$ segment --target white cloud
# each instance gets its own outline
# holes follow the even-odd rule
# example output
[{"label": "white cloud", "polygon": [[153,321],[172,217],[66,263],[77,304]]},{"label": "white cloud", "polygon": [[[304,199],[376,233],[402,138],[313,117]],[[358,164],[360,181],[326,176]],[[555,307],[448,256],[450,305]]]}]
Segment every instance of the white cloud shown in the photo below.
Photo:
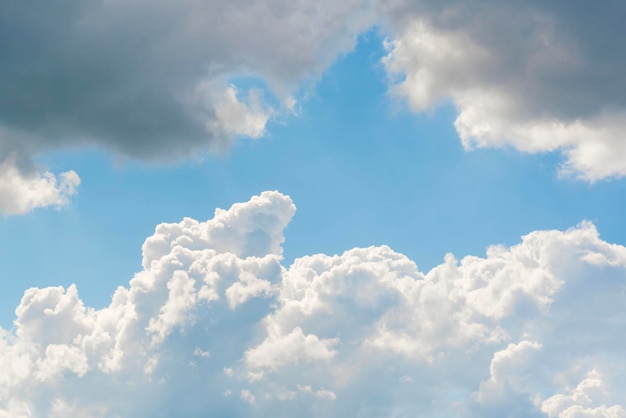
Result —
[{"label": "white cloud", "polygon": [[[513,247],[489,247],[486,257],[467,256],[459,260],[449,254],[442,264],[423,274],[413,261],[387,247],[356,248],[334,256],[320,254],[299,258],[288,268],[281,265],[283,231],[296,209],[289,198],[277,192],[266,192],[227,210],[217,210],[214,219],[202,223],[187,218],[178,224],[160,224],[143,246],[144,268],[126,286],[116,289],[109,306],[97,310],[83,305],[76,287],[28,289],[18,307],[13,330],[0,330],[0,416],[15,418],[77,415],[90,417],[139,416],[248,416],[289,415],[336,417],[425,416],[620,417],[626,405],[622,337],[626,296],[626,247],[602,241],[593,225],[587,222],[567,231],[535,231]],[[253,282],[263,286],[250,288],[243,298],[231,298],[234,284],[249,288]]]},{"label": "white cloud", "polygon": [[193,352],[193,355],[196,356],[203,358],[209,358],[210,356],[210,352],[206,351],[204,351],[198,347],[196,347]]},{"label": "white cloud", "polygon": [[557,394],[542,402],[541,408],[549,417],[568,418],[591,418],[596,417],[619,418],[626,417],[626,411],[621,405],[615,405],[608,407],[605,405],[592,406],[607,396],[606,390],[603,386],[602,376],[596,371],[592,370],[587,375],[576,387],[567,391],[567,394]]},{"label": "white cloud", "polygon": [[0,212],[9,215],[14,215],[28,212],[35,208],[50,206],[60,207],[65,205],[69,202],[69,198],[76,193],[76,190],[80,183],[80,177],[73,171],[64,172],[60,174],[59,179],[52,173],[48,171],[41,173],[33,171],[22,171],[13,160],[9,159],[0,163]]},{"label": "white cloud", "polygon": [[[388,54],[383,61],[392,79],[392,92],[406,98],[412,109],[420,113],[448,101],[454,103],[458,113],[455,126],[465,148],[511,146],[526,153],[559,151],[566,157],[560,172],[592,181],[626,175],[626,142],[624,138],[626,103],[623,99],[626,86],[622,81],[626,60],[617,42],[622,29],[613,16],[623,12],[623,6],[616,3],[608,7],[589,4],[502,1],[497,4],[484,1],[407,2],[400,0],[381,4],[382,13],[388,16],[390,39],[387,43]],[[596,20],[604,27],[598,32]]]},{"label": "white cloud", "polygon": [[245,389],[243,390],[242,390],[240,395],[241,399],[251,404],[253,404],[254,403],[256,399],[255,397],[249,390]]}]

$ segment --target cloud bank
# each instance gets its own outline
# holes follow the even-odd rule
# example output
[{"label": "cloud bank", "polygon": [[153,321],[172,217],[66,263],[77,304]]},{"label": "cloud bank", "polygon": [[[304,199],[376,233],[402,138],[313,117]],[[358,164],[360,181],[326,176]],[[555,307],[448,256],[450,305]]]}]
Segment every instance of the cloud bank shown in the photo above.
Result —
[{"label": "cloud bank", "polygon": [[468,256],[459,260],[449,253],[442,264],[424,274],[413,261],[385,246],[351,249],[340,255],[315,254],[297,259],[288,267],[282,264],[283,231],[296,211],[291,199],[277,192],[267,192],[225,210],[216,210],[213,220],[202,222],[187,218],[176,224],[160,224],[143,245],[143,268],[126,287],[117,288],[108,306],[98,310],[84,305],[75,286],[27,289],[17,309],[13,329],[0,332],[0,417],[114,417],[221,416],[396,417],[411,416],[626,417],[623,325],[626,321],[626,247],[603,242],[592,223],[583,223],[567,231],[535,231],[513,247],[490,246],[485,257]]}]

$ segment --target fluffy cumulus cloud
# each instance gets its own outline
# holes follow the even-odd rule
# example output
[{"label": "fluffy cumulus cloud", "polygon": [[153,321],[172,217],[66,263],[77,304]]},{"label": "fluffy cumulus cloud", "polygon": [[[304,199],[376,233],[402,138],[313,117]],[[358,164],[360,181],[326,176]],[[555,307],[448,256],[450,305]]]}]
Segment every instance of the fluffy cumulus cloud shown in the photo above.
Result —
[{"label": "fluffy cumulus cloud", "polygon": [[254,416],[367,417],[441,416],[528,417],[626,417],[624,338],[626,291],[626,248],[603,241],[593,225],[585,222],[567,231],[535,231],[513,247],[490,246],[485,257],[447,255],[443,263],[424,274],[413,261],[385,246],[351,249],[340,255],[317,254],[296,259],[290,267],[282,264],[283,231],[296,210],[290,198],[277,192],[267,192],[225,210],[217,210],[213,219],[202,223],[189,218],[175,224],[160,224],[143,245],[143,270],[114,292],[110,305],[98,310],[84,305],[75,286],[27,289],[17,309],[13,329],[0,331],[0,417],[80,417]]},{"label": "fluffy cumulus cloud", "polygon": [[466,148],[511,146],[526,152],[561,151],[565,158],[561,172],[593,181],[608,177],[626,175],[626,140],[623,133],[626,126],[626,85],[622,76],[626,65],[626,55],[620,45],[624,30],[618,17],[626,11],[624,4],[616,1],[605,3],[550,1],[442,1],[412,2],[397,0],[382,5],[393,33],[387,44],[389,52],[383,62],[394,81],[393,92],[406,98],[415,111],[424,111],[445,102],[452,102],[459,112],[454,124]]}]

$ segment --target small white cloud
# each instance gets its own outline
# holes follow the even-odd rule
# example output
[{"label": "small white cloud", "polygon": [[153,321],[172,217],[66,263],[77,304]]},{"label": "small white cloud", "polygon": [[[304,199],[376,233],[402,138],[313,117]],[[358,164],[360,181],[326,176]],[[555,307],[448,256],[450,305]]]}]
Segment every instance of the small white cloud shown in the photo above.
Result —
[{"label": "small white cloud", "polygon": [[399,381],[403,383],[414,383],[415,381],[412,377],[407,375],[404,375],[400,377]]},{"label": "small white cloud", "polygon": [[53,173],[47,171],[42,173],[31,171],[21,171],[12,159],[0,163],[0,213],[7,215],[23,214],[37,208],[52,206],[59,207],[67,205],[80,184],[80,179],[74,171],[70,171],[60,174],[58,179]]},{"label": "small white cloud", "polygon": [[320,389],[315,392],[316,397],[326,400],[336,400],[336,394],[332,391],[324,389]]},{"label": "small white cloud", "polygon": [[210,352],[208,351],[204,351],[198,347],[196,347],[193,352],[193,355],[198,357],[205,358],[209,358],[210,356]]},{"label": "small white cloud", "polygon": [[243,390],[242,390],[240,395],[241,399],[251,404],[252,404],[255,402],[256,398],[249,390],[245,389]]},{"label": "small white cloud", "polygon": [[145,365],[144,367],[144,371],[146,375],[151,375],[155,370],[158,365],[158,357],[156,356],[152,356],[147,360]]},{"label": "small white cloud", "polygon": [[260,371],[261,372],[255,372],[249,371],[248,374],[248,380],[249,382],[253,382],[261,380],[264,376],[264,372]]}]

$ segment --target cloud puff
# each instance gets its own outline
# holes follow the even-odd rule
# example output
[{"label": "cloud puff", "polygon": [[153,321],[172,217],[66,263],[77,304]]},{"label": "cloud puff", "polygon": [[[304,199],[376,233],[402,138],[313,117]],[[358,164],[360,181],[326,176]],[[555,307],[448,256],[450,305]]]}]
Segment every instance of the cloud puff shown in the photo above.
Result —
[{"label": "cloud puff", "polygon": [[319,254],[299,258],[288,268],[281,264],[283,232],[296,209],[289,198],[277,192],[267,192],[225,210],[217,210],[213,219],[202,223],[188,218],[177,224],[160,224],[143,245],[143,268],[126,287],[119,287],[106,308],[94,309],[84,305],[75,286],[27,289],[17,309],[13,330],[0,330],[0,417],[81,416],[85,417],[146,416],[290,416],[329,417],[350,416],[536,416],[543,417],[624,416],[623,309],[626,296],[626,247],[601,241],[593,224],[585,223],[566,231],[536,231],[513,247],[490,246],[485,257],[468,256],[460,260],[452,256],[426,274],[419,271],[413,261],[385,246],[353,249],[334,256]]},{"label": "cloud puff", "polygon": [[449,100],[457,107],[458,115],[454,124],[466,148],[511,146],[526,152],[561,151],[566,158],[561,171],[592,181],[608,177],[626,175],[626,143],[623,134],[626,123],[626,87],[622,75],[626,66],[626,56],[619,44],[623,28],[618,18],[624,11],[624,5],[618,2],[608,4],[551,2],[479,1],[408,2],[401,0],[384,3],[382,7],[390,23],[392,35],[387,44],[389,51],[383,62],[394,81],[392,91],[406,98],[414,110],[423,111]]},{"label": "cloud puff", "polygon": [[14,161],[9,159],[0,163],[0,212],[6,215],[22,214],[35,208],[49,206],[61,207],[68,203],[69,199],[75,192],[80,183],[80,179],[74,171],[61,173],[58,180],[55,175],[50,172],[38,173],[34,171],[22,171]]}]

